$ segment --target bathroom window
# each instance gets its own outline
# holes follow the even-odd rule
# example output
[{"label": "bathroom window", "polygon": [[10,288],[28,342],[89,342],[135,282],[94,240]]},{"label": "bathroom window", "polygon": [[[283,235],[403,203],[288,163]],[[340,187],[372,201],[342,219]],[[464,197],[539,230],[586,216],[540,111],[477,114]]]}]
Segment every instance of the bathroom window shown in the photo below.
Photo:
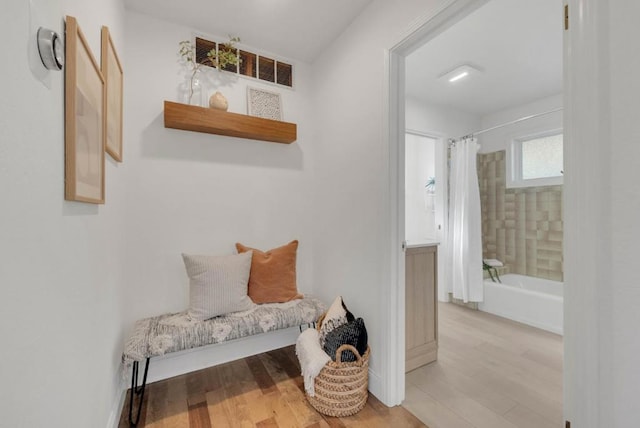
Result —
[{"label": "bathroom window", "polygon": [[514,139],[507,152],[507,180],[506,184],[507,188],[557,185],[562,184],[563,166],[563,135],[562,130],[554,130],[539,134]]}]

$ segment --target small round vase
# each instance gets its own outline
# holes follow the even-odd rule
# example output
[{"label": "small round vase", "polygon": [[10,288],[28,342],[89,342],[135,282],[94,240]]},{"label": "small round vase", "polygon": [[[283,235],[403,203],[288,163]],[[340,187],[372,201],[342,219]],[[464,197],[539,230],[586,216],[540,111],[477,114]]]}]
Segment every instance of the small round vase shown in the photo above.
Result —
[{"label": "small round vase", "polygon": [[224,95],[218,91],[216,91],[209,99],[209,106],[212,108],[220,110],[225,111],[228,109],[228,102]]}]

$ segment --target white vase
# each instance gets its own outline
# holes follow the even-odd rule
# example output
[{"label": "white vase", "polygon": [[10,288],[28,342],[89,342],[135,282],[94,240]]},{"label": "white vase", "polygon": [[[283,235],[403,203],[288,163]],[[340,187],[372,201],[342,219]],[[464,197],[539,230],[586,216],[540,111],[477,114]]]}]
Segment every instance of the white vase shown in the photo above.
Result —
[{"label": "white vase", "polygon": [[227,111],[228,107],[228,102],[226,98],[223,94],[218,91],[216,91],[209,99],[209,107],[212,108],[224,111]]}]

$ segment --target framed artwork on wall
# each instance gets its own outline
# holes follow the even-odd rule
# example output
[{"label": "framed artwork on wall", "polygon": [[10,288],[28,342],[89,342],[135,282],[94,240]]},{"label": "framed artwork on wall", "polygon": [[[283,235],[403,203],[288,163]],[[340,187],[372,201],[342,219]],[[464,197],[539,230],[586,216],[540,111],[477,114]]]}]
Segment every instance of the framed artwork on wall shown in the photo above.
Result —
[{"label": "framed artwork on wall", "polygon": [[115,161],[122,162],[123,156],[123,72],[121,64],[107,26],[103,26],[101,32],[101,69],[105,82],[105,105],[104,109],[105,127],[105,145],[106,151]]},{"label": "framed artwork on wall", "polygon": [[272,92],[256,88],[248,87],[247,89],[248,103],[248,115],[272,120],[283,121],[281,97],[279,93]]},{"label": "framed artwork on wall", "polygon": [[104,118],[104,79],[85,38],[74,17],[66,16],[66,27],[65,54],[66,59],[65,72],[65,199],[90,203],[101,204],[105,201],[104,174],[105,151],[104,146],[105,129]]}]

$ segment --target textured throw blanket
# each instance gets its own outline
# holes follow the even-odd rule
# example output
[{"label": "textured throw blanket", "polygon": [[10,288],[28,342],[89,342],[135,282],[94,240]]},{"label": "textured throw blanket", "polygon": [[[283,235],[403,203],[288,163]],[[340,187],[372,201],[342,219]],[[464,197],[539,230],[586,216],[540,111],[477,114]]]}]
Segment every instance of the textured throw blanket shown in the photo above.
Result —
[{"label": "textured throw blanket", "polygon": [[231,313],[203,321],[192,321],[185,312],[158,316],[137,321],[132,332],[125,345],[123,356],[123,361],[127,367],[134,361],[143,361],[147,358],[222,342],[314,322],[325,310],[324,304],[316,298],[307,296],[303,299],[299,299],[286,303],[255,305],[248,311]]},{"label": "textured throw blanket", "polygon": [[331,359],[320,346],[319,335],[317,330],[310,328],[302,332],[299,336],[296,342],[296,353],[299,360],[304,381],[305,391],[312,397],[315,395],[314,386],[315,377],[317,376],[328,361],[331,361]]}]

